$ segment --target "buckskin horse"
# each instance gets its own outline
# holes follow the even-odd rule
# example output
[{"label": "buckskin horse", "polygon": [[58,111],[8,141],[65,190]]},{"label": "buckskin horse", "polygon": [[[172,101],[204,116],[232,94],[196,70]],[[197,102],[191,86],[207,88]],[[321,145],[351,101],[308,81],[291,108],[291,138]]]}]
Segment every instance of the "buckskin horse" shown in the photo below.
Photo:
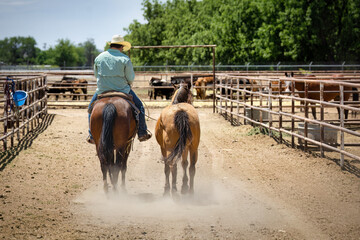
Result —
[{"label": "buckskin horse", "polygon": [[[101,98],[95,102],[90,119],[90,129],[96,145],[97,154],[100,161],[101,169],[103,175],[104,189],[106,193],[108,190],[107,177],[107,173],[109,173],[109,177],[114,191],[117,191],[117,185],[119,172],[121,171],[122,177],[122,187],[125,188],[125,175],[127,168],[127,161],[131,148],[132,143],[136,133],[137,126],[135,118],[136,115],[128,101],[132,100],[130,96],[125,95],[125,98],[119,96],[120,93],[112,93],[116,96]],[[114,159],[114,155],[116,155],[116,159]]]},{"label": "buckskin horse", "polygon": [[[324,82],[323,99],[324,101],[328,101],[335,100],[339,99],[340,95],[339,83],[329,84],[325,84]],[[329,79],[320,79],[316,82],[308,82],[307,84],[308,90],[308,94],[307,98],[309,99],[320,100],[320,81],[325,80],[331,80]],[[290,81],[285,81],[287,87],[287,91],[291,91],[291,86],[294,85],[294,88],[300,93],[298,93],[301,98],[305,98],[305,86],[306,86],[305,82],[299,82],[295,81],[293,85]],[[344,101],[348,101],[351,94],[353,91],[353,101],[358,101],[358,96],[357,89],[352,87],[344,86],[344,93],[343,95]],[[315,120],[316,118],[316,108],[314,103],[309,103],[311,104],[312,114]],[[285,73],[285,77],[293,77],[298,78],[293,73],[289,74]],[[344,111],[345,119],[349,118],[348,117],[348,111],[346,108]],[[316,77],[313,75],[303,75],[299,76],[304,78],[311,77]],[[331,77],[336,78],[343,75],[334,75]],[[337,107],[339,118],[340,120],[340,109]],[[333,80],[335,79],[330,79]]]},{"label": "buckskin horse", "polygon": [[[170,105],[163,109],[156,125],[155,132],[156,139],[161,149],[162,157],[165,167],[165,182],[164,195],[170,195],[170,171],[172,175],[172,187],[171,185],[172,194],[176,194],[177,190],[176,184],[177,178],[177,163],[181,156],[182,158],[182,163],[183,173],[181,193],[184,194],[188,193],[193,194],[194,190],[194,185],[195,167],[198,157],[198,148],[200,140],[200,126],[198,114],[192,104],[192,97],[189,84],[181,83],[179,89],[174,93],[171,105]],[[188,178],[187,171],[189,163],[188,160],[188,155],[190,155],[190,163],[189,170],[190,182],[188,186]]]}]

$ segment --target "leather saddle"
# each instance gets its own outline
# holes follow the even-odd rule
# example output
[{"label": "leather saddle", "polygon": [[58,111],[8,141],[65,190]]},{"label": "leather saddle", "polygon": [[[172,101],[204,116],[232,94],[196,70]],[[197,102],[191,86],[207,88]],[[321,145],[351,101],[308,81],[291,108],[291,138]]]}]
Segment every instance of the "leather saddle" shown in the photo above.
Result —
[{"label": "leather saddle", "polygon": [[133,99],[132,95],[121,92],[115,91],[107,91],[98,95],[97,98],[88,109],[88,112],[90,115],[97,101],[103,98],[112,97],[120,97],[124,99],[129,103],[132,108],[135,115],[136,122],[138,123],[139,115],[140,111],[136,106],[133,100]]}]

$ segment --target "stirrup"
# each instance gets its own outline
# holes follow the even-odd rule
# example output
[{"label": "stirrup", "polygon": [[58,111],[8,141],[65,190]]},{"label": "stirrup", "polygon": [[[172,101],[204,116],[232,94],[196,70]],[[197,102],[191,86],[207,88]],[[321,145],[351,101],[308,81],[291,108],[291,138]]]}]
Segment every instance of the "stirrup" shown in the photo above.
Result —
[{"label": "stirrup", "polygon": [[87,142],[91,144],[95,144],[95,142],[93,138],[91,138],[93,137],[89,135],[86,140]]}]

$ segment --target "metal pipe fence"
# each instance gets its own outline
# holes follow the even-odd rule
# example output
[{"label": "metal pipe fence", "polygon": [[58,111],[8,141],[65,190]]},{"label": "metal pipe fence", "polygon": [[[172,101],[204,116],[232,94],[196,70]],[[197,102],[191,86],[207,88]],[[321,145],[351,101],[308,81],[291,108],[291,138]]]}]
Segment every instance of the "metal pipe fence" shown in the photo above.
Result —
[{"label": "metal pipe fence", "polygon": [[[348,63],[344,62],[338,63],[315,63],[311,62],[307,63],[286,63],[276,62],[278,63],[262,64],[251,63],[239,64],[223,64],[219,63],[215,65],[215,71],[245,71],[249,72],[254,71],[289,71],[293,70],[314,71],[356,71],[360,70],[360,63]],[[152,71],[159,72],[170,71],[174,72],[183,71],[212,71],[214,65],[205,65],[190,63],[191,64],[175,65],[170,65],[166,64],[162,65],[153,65],[147,64],[140,66],[134,66],[134,71]],[[72,71],[76,70],[81,71],[87,70],[92,71],[94,66],[84,66],[62,67],[47,65],[0,65],[0,71],[64,71],[68,70]]]},{"label": "metal pipe fence", "polygon": [[2,142],[4,151],[8,150],[9,144],[11,148],[15,146],[15,141],[19,142],[25,135],[32,131],[40,124],[40,120],[47,114],[47,101],[45,88],[46,88],[46,75],[29,76],[23,75],[11,76],[11,78],[14,82],[15,90],[22,90],[26,92],[27,96],[24,105],[18,106],[14,103],[13,95],[7,92],[5,93],[5,88],[9,88],[9,84],[13,84],[6,77],[5,75],[0,75],[0,82],[2,99],[1,101],[3,106],[0,110],[2,114],[0,121],[3,127],[3,131],[0,131],[0,141]]},{"label": "metal pipe fence", "polygon": [[[343,72],[343,77],[338,77],[337,81],[331,80],[330,72],[318,71],[316,79],[305,79],[285,78],[283,71],[276,72],[272,71],[262,71],[255,73],[238,72],[232,73],[225,72],[216,74],[216,83],[210,86],[202,86],[208,96],[208,100],[194,98],[195,102],[202,103],[206,100],[219,113],[234,124],[251,124],[267,130],[270,136],[277,136],[280,142],[288,141],[293,148],[299,146],[306,150],[310,149],[314,146],[319,147],[322,157],[326,151],[332,151],[340,153],[340,165],[344,165],[344,157],[360,160],[359,144],[360,108],[360,100],[344,99],[348,94],[355,95],[360,89],[360,75],[351,71]],[[27,103],[25,109],[19,109],[18,122],[16,113],[3,113],[4,117],[0,120],[4,122],[15,122],[15,126],[25,131],[32,122],[46,112],[48,107],[87,107],[90,99],[77,100],[81,97],[91,97],[97,85],[91,71],[55,71],[46,76],[31,72],[25,77],[23,73],[11,75],[17,79],[18,84],[28,81],[30,82],[19,87],[24,88],[31,96],[35,97],[36,93],[50,87],[55,82],[54,77],[59,78],[66,75],[79,77],[83,75],[90,76],[91,80],[85,85],[79,84],[89,90],[88,94],[69,93],[61,94],[64,98],[57,100],[45,97]],[[133,86],[134,90],[146,97],[148,92],[157,89],[165,89],[169,87],[149,86],[149,79],[153,76],[163,77],[168,81],[173,77],[189,77],[194,90],[200,87],[193,86],[197,76],[211,75],[211,72],[180,72],[176,73],[166,72],[137,72],[137,85]],[[319,90],[308,89],[285,92],[285,84],[288,80],[293,84],[297,82],[308,84],[320,81]],[[7,147],[7,139],[11,138],[11,146],[13,145],[14,135],[21,132],[14,127],[4,126],[4,135],[0,140],[4,142]],[[331,84],[338,85],[339,98],[331,101],[324,101],[324,95],[331,93],[325,86]],[[335,140],[327,141],[327,131],[337,131],[337,136]],[[316,119],[312,118],[310,114],[311,104],[315,104],[315,109],[320,118]],[[313,99],[308,96],[318,91],[319,99]],[[353,114],[345,120],[345,111],[349,111]],[[26,115],[30,110],[34,112],[33,116]],[[215,97],[215,102],[211,104],[212,99],[210,95]],[[340,114],[339,118],[335,109],[339,109]],[[6,83],[4,79],[0,82],[2,86]],[[58,86],[58,88],[67,88],[70,86]],[[348,88],[357,88],[356,92]],[[5,105],[5,94],[2,101]],[[316,128],[315,134],[311,128]],[[305,93],[305,97],[298,96]],[[152,100],[155,105],[158,101]],[[315,140],[313,134],[318,136]],[[54,94],[46,94],[50,97]],[[51,82],[47,78],[52,78]]]},{"label": "metal pipe fence", "polygon": [[[343,81],[339,81],[319,79],[314,80],[277,77],[250,77],[227,74],[217,74],[218,81],[215,86],[216,102],[216,112],[222,115],[233,124],[250,124],[266,131],[270,136],[278,138],[280,143],[289,142],[292,147],[300,147],[306,151],[315,146],[323,157],[326,150],[340,153],[340,166],[344,167],[344,156],[360,161],[360,118],[360,100],[345,99],[344,96],[358,96],[360,88],[359,76]],[[294,85],[296,81],[305,85],[305,91],[299,91],[294,88],[289,92],[285,92],[285,82]],[[338,101],[325,101],[326,96],[335,92],[326,90],[330,86],[337,85]],[[309,108],[314,107],[316,113],[320,114],[320,119],[315,119],[309,115]],[[315,90],[309,89],[310,83],[316,84],[319,88]],[[345,118],[345,111],[353,112],[349,117]],[[316,94],[318,98],[310,97],[310,94]],[[336,108],[340,114],[338,119],[337,114]],[[298,138],[298,145],[294,140]],[[302,97],[297,96],[306,94]]]}]

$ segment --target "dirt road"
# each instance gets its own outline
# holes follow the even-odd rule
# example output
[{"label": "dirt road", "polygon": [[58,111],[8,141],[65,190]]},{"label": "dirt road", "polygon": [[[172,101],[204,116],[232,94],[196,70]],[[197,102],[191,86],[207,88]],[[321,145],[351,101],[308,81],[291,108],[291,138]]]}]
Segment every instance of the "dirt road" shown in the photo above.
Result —
[{"label": "dirt road", "polygon": [[[0,187],[0,238],[5,239],[360,239],[360,181],[357,167],[351,171],[342,171],[337,164],[328,159],[317,157],[276,143],[273,139],[262,135],[248,136],[249,126],[233,127],[220,116],[212,113],[212,109],[198,109],[202,131],[195,183],[195,193],[193,197],[185,196],[166,198],[162,196],[164,183],[163,164],[160,160],[160,150],[154,138],[144,143],[136,141],[129,158],[126,191],[106,196],[102,189],[102,177],[94,146],[86,143],[87,129],[87,110],[51,110],[49,116],[39,129],[28,135],[18,148],[10,153],[3,153],[1,158]],[[159,116],[161,109],[150,109],[151,116],[155,118]],[[153,132],[155,121],[148,121],[149,127]],[[180,170],[178,179],[183,175]]]}]

